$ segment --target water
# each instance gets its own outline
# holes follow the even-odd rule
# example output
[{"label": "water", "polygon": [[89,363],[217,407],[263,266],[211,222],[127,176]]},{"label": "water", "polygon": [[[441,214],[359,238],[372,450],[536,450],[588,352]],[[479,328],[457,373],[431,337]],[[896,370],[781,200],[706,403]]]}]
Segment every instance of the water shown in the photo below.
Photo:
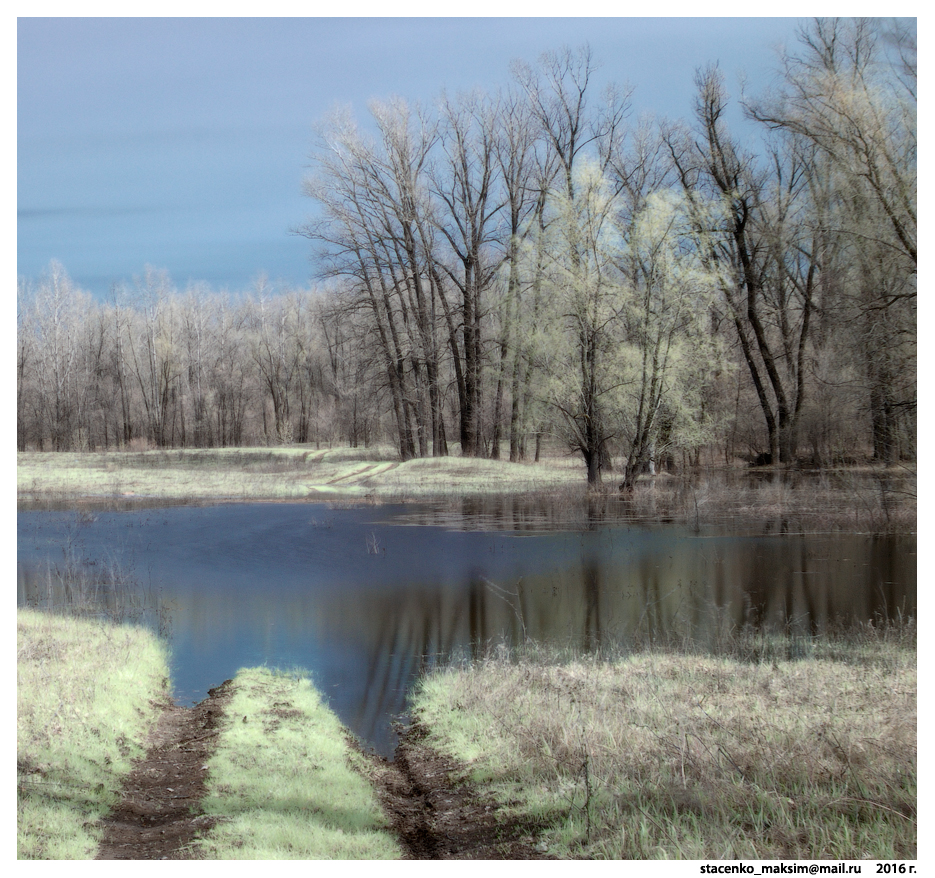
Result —
[{"label": "water", "polygon": [[672,525],[596,521],[571,529],[546,528],[536,516],[504,517],[477,506],[452,516],[429,508],[397,507],[336,509],[310,504],[245,504],[94,513],[18,512],[18,605],[41,605],[63,572],[108,595],[121,585],[153,597],[171,645],[174,693],[179,703],[195,703],[243,666],[306,668],[343,722],[376,751],[391,756],[396,740],[390,723],[406,711],[405,694],[421,672],[437,663],[475,656],[497,643],[530,640],[586,651],[675,638],[712,646],[731,627],[746,625],[812,636],[838,622],[916,614],[915,535],[781,534],[768,527],[741,533],[725,528],[696,531]]}]

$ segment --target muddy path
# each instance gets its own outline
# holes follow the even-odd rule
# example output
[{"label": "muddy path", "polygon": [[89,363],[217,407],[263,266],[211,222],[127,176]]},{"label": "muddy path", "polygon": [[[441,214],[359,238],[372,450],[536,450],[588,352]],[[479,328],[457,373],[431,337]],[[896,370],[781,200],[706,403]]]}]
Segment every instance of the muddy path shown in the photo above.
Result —
[{"label": "muddy path", "polygon": [[104,834],[96,859],[191,859],[190,843],[201,833],[211,827],[213,820],[200,814],[200,803],[205,794],[206,764],[212,753],[219,733],[217,726],[231,695],[231,680],[210,691],[208,698],[192,708],[183,708],[170,703],[165,704],[151,737],[146,755],[124,782],[122,800],[109,817],[102,821]]},{"label": "muddy path", "polygon": [[[126,779],[120,804],[102,823],[105,832],[96,859],[193,859],[192,843],[212,826],[215,820],[202,814],[200,804],[205,794],[206,767],[219,735],[219,721],[231,696],[231,680],[208,692],[210,696],[192,709],[166,703],[150,739],[149,751]],[[506,819],[496,804],[476,791],[466,780],[466,769],[424,744],[424,730],[417,725],[402,731],[394,763],[367,753],[376,794],[407,859],[539,859],[546,856],[535,848],[534,827]]]},{"label": "muddy path", "polygon": [[535,827],[506,817],[495,802],[481,794],[468,782],[465,768],[426,745],[424,729],[415,725],[401,732],[394,762],[378,760],[375,770],[376,790],[384,810],[409,859],[543,859],[548,857],[535,846]]}]

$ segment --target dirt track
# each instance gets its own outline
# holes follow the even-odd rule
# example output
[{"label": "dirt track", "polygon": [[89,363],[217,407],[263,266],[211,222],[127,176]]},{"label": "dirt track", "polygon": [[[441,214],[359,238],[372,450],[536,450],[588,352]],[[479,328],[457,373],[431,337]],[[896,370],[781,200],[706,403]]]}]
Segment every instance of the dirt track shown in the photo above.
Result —
[{"label": "dirt track", "polygon": [[[214,823],[201,812],[200,804],[205,794],[206,765],[217,741],[218,723],[229,700],[231,680],[209,691],[209,697],[191,709],[165,704],[146,755],[126,779],[120,804],[103,823],[105,833],[96,859],[192,859],[191,843]],[[535,849],[530,827],[505,820],[495,804],[478,794],[466,781],[464,769],[425,745],[423,730],[417,726],[402,732],[394,763],[374,757],[373,774],[377,795],[406,855],[409,859],[533,859],[545,857]]]},{"label": "dirt track", "polygon": [[464,768],[425,745],[423,730],[416,726],[402,732],[394,763],[382,762],[377,771],[377,791],[384,808],[410,859],[541,859],[545,856],[536,850],[530,828],[518,822],[505,820],[496,804],[481,795],[466,782]]},{"label": "dirt track", "polygon": [[189,845],[197,835],[212,826],[212,819],[200,814],[200,803],[205,794],[206,763],[213,751],[218,733],[217,726],[230,696],[230,680],[209,692],[209,697],[193,708],[182,708],[167,702],[154,730],[146,756],[133,770],[124,784],[122,801],[104,822],[104,835],[96,859],[190,859]]}]

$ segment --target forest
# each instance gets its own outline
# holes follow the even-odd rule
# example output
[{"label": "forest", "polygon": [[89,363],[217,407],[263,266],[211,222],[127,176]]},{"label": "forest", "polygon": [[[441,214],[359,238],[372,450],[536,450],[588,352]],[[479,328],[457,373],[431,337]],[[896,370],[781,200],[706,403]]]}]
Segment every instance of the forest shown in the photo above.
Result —
[{"label": "forest", "polygon": [[441,94],[431,107],[412,106],[402,98],[371,102],[365,121],[339,109],[319,122],[305,186],[312,219],[294,231],[309,240],[315,284],[287,290],[260,276],[250,291],[218,292],[194,283],[179,291],[165,272],[151,267],[101,301],[78,288],[57,261],[38,279],[19,279],[17,298],[17,448],[22,451],[392,443],[402,460],[447,454],[531,461],[547,446],[580,456],[591,487],[612,476],[625,489],[643,472],[738,461],[824,466],[871,461],[889,465],[916,458],[916,30],[875,19],[820,19],[807,23],[780,58],[774,85],[762,94],[732,96],[717,65],[697,71],[691,119],[633,118],[627,86],[595,86],[599,62],[588,47],[545,52],[534,64],[516,60],[498,93]]}]

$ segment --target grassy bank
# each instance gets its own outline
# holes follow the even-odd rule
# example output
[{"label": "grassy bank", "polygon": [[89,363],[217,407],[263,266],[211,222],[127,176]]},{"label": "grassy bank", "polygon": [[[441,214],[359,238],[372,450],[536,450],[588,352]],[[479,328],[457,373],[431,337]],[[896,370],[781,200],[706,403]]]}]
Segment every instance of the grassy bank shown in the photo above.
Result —
[{"label": "grassy bank", "polygon": [[[102,835],[98,822],[119,802],[121,786],[133,763],[144,755],[147,737],[168,694],[168,667],[164,645],[146,629],[21,609],[18,613],[17,670],[17,854],[20,859],[93,859]],[[198,845],[197,855],[214,859],[383,859],[400,857],[399,845],[389,832],[366,775],[366,762],[348,743],[344,729],[306,678],[255,669],[238,673],[215,753],[209,763],[209,793],[203,803],[204,812],[221,820]]]},{"label": "grassy bank", "polygon": [[135,759],[143,754],[146,738],[158,711],[157,702],[167,696],[168,670],[165,647],[146,629],[19,609],[17,613],[17,854],[20,859],[87,859],[95,856],[100,834],[96,822],[116,804],[121,783]]},{"label": "grassy bank", "polygon": [[510,498],[513,514],[526,514],[530,505],[546,503],[545,517],[575,524],[608,514],[650,519],[670,518],[694,523],[733,519],[775,518],[786,529],[834,529],[860,532],[911,531],[915,526],[915,473],[904,469],[881,470],[868,467],[816,473],[751,472],[744,466],[691,473],[689,478],[667,475],[641,479],[634,494],[623,499],[616,490],[619,474],[606,473],[603,491],[588,493],[584,468],[577,456],[553,453],[538,463],[518,463],[457,457],[429,458],[400,462],[392,447],[315,449],[292,446],[276,448],[196,449],[136,452],[60,453],[19,452],[17,459],[18,501],[46,507],[73,507],[85,502],[117,506],[153,502],[270,501],[366,502],[447,501],[458,508],[465,498]]},{"label": "grassy bank", "polygon": [[316,450],[301,447],[151,451],[143,452],[61,453],[22,452],[17,455],[18,498],[31,501],[120,498],[151,498],[177,500],[300,500],[371,499],[386,501],[452,495],[474,495],[507,491],[516,493],[546,491],[580,482],[579,468],[568,458],[538,465],[456,458],[419,459],[401,463],[391,447],[362,449],[343,448]]},{"label": "grassy bank", "polygon": [[222,818],[200,844],[199,855],[211,859],[387,859],[401,856],[396,839],[385,830],[386,823],[369,784],[363,777],[364,761],[346,742],[344,729],[307,679],[262,669],[241,670],[234,681],[235,692],[224,719],[217,749],[209,764],[208,795],[203,803],[204,813]]},{"label": "grassy bank", "polygon": [[539,847],[557,857],[735,859],[903,859],[916,857],[916,655],[914,629],[868,631],[847,641],[818,641],[807,656],[791,661],[756,651],[758,661],[649,652],[612,662],[585,660],[562,664],[532,659],[493,661],[434,674],[425,680],[415,699],[415,716],[429,731],[429,743],[469,764],[473,778],[523,816],[546,824]]}]

